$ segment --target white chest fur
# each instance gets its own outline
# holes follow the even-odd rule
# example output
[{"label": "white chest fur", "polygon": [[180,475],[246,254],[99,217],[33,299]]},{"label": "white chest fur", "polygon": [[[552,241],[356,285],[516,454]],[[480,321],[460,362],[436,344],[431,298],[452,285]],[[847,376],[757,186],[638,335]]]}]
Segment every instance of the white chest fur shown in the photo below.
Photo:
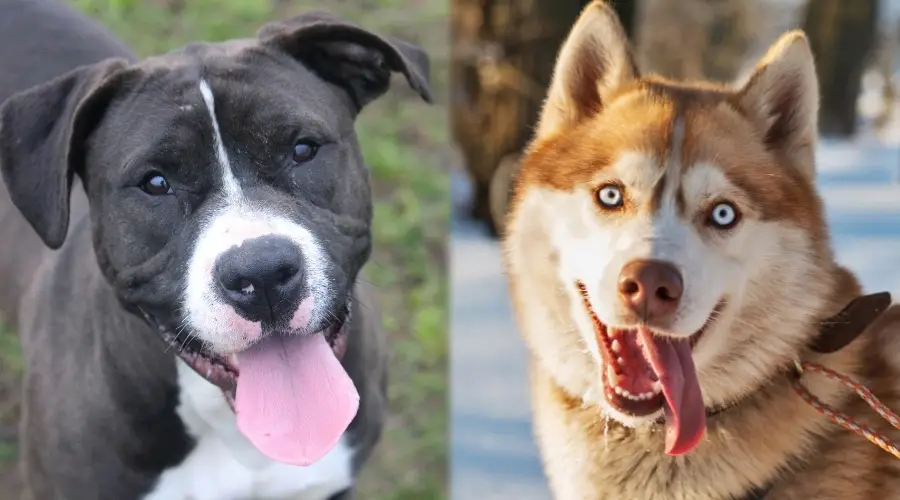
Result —
[{"label": "white chest fur", "polygon": [[164,472],[159,479],[155,488],[143,500],[324,500],[350,486],[353,481],[351,463],[353,452],[343,438],[334,449],[321,460],[308,467],[291,466],[271,461],[259,453],[237,429],[235,416],[222,397],[220,390],[207,382],[179,360],[178,368],[181,399],[178,411],[188,430],[197,440],[197,445],[180,465]]}]

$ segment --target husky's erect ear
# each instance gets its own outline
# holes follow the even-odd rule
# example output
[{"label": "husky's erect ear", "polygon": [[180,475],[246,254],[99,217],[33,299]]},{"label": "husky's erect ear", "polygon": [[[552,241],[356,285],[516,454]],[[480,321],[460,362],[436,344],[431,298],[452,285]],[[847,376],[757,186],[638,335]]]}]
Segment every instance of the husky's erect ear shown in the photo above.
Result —
[{"label": "husky's erect ear", "polygon": [[788,161],[792,167],[811,178],[815,175],[814,152],[817,135],[817,123],[819,100],[819,92],[813,54],[806,36],[800,31],[793,31],[782,36],[770,49],[758,64],[755,71],[737,95],[739,105],[758,125],[763,132],[766,145]]},{"label": "husky's erect ear", "polygon": [[627,36],[614,10],[601,0],[595,0],[585,8],[571,30],[558,55],[553,77],[537,128],[536,137],[544,137],[564,127],[574,125],[590,117],[601,110],[605,100],[619,87],[638,77],[638,72]]},{"label": "husky's erect ear", "polygon": [[392,37],[379,35],[326,12],[311,11],[287,20],[269,23],[258,30],[257,36],[262,44],[282,50],[306,65],[324,79],[346,90],[360,109],[386,92],[393,72],[402,73],[413,90],[426,102],[433,102],[429,82],[429,57],[421,47]]}]

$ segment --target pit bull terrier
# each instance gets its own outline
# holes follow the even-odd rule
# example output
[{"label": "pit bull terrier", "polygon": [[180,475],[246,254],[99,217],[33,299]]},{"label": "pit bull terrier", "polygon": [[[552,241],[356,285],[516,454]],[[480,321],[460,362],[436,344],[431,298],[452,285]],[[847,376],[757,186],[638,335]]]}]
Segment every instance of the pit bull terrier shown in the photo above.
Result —
[{"label": "pit bull terrier", "polygon": [[88,18],[55,0],[0,0],[0,281],[0,312],[6,325],[21,333],[26,369],[21,437],[22,464],[31,499],[145,500],[352,499],[355,478],[379,437],[385,413],[386,348],[371,292],[357,282],[370,253],[372,205],[368,176],[354,130],[354,119],[366,105],[387,91],[393,73],[401,73],[415,92],[429,102],[428,57],[419,47],[375,33],[326,13],[314,12],[263,26],[253,38],[189,45],[161,56],[138,60],[128,48]]}]

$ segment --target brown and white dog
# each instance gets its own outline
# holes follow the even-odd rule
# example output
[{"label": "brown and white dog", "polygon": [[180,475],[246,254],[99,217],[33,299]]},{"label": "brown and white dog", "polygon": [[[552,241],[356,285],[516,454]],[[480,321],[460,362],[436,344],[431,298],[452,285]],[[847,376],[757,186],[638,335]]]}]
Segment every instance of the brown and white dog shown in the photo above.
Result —
[{"label": "brown and white dog", "polygon": [[[523,160],[504,243],[506,263],[517,317],[532,356],[532,390],[536,435],[553,493],[556,499],[873,499],[900,498],[900,460],[826,419],[796,394],[789,378],[794,360],[815,362],[847,374],[868,386],[890,407],[900,408],[900,335],[894,335],[900,315],[887,294],[863,296],[855,276],[835,262],[821,200],[814,185],[818,95],[813,55],[803,33],[787,33],[771,48],[747,82],[739,87],[674,81],[639,74],[624,32],[613,11],[599,0],[586,7],[561,50],[536,135]],[[822,401],[896,440],[899,434],[850,391],[821,376],[805,374],[802,382]]]}]

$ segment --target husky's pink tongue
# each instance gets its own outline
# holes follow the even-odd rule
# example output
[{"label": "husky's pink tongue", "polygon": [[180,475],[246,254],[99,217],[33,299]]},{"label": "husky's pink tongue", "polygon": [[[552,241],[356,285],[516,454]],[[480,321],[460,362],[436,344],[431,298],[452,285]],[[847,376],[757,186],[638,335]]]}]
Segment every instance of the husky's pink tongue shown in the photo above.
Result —
[{"label": "husky's pink tongue", "polygon": [[357,413],[359,402],[359,394],[322,334],[315,334],[310,336],[271,336],[238,355],[239,373],[235,405],[238,428],[260,452],[274,460],[288,464],[306,466],[320,459],[332,449]]},{"label": "husky's pink tongue", "polygon": [[666,453],[672,455],[680,455],[691,451],[701,440],[706,428],[706,413],[698,380],[692,357],[690,341],[665,339],[654,336],[648,328],[638,328],[638,334],[643,344],[645,356],[659,379],[666,402],[665,409],[666,431]]}]

